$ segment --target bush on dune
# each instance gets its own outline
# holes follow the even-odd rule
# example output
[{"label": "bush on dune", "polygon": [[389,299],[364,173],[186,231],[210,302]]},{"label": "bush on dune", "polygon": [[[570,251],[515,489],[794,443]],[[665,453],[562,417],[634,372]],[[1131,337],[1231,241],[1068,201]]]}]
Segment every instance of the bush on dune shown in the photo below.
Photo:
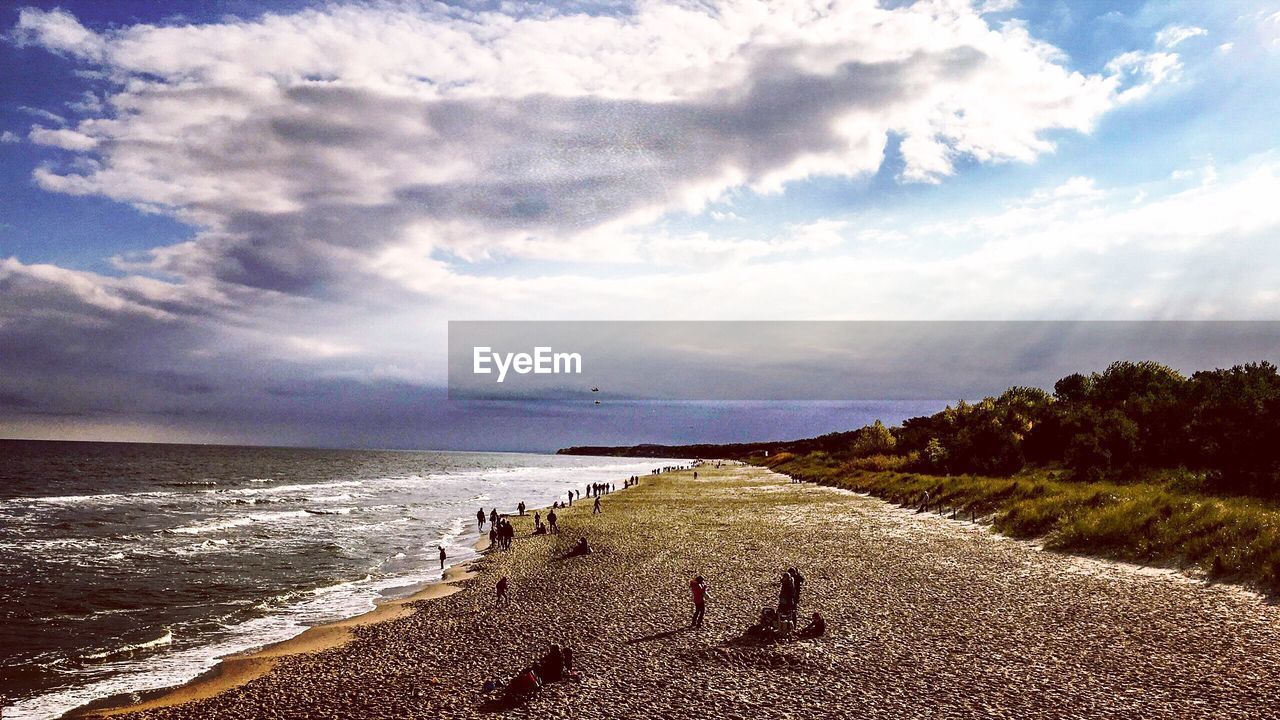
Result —
[{"label": "bush on dune", "polygon": [[1018,538],[1042,538],[1047,548],[1089,553],[1135,562],[1198,569],[1211,576],[1248,583],[1268,591],[1280,591],[1280,509],[1265,501],[1235,497],[1217,497],[1177,490],[1176,478],[1165,484],[1096,482],[1092,483],[1063,479],[1061,473],[1041,469],[1007,477],[972,475],[947,476],[862,469],[827,455],[819,458],[799,454],[770,465],[778,471],[803,480],[872,494],[906,506],[917,507],[927,491],[934,508],[939,503],[966,517],[972,514],[988,517],[998,531]]}]

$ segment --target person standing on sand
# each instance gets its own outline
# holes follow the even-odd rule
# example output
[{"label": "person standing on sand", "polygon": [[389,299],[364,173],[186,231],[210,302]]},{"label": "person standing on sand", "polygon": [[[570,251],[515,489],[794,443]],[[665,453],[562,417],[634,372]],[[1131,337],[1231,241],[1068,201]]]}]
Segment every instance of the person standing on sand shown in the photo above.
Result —
[{"label": "person standing on sand", "polygon": [[593,514],[598,514],[602,513],[600,497],[597,497],[594,502],[593,510]]},{"label": "person standing on sand", "polygon": [[491,525],[496,525],[498,519],[498,515],[496,507],[491,510],[489,517],[489,521]]},{"label": "person standing on sand", "polygon": [[484,527],[485,521],[485,515],[482,507],[477,512],[478,530],[482,531]]},{"label": "person standing on sand", "polygon": [[547,517],[548,522],[551,533],[558,533],[557,516],[553,508],[549,513]]},{"label": "person standing on sand", "polygon": [[802,588],[805,580],[795,567],[789,567],[788,574],[792,577],[793,585],[793,601],[794,611],[798,614]]},{"label": "person standing on sand", "polygon": [[498,582],[495,589],[496,595],[495,604],[500,605],[510,605],[510,600],[508,592],[509,586],[509,582],[507,577],[503,576]]},{"label": "person standing on sand", "polygon": [[572,506],[573,501],[574,497],[574,491],[570,490],[567,494],[568,494],[568,506]]},{"label": "person standing on sand", "polygon": [[709,593],[707,584],[702,576],[698,575],[694,579],[690,581],[690,587],[694,611],[691,622],[691,628],[702,628],[703,620],[705,613],[705,602]]},{"label": "person standing on sand", "polygon": [[778,606],[778,614],[784,617],[793,616],[795,611],[795,586],[794,579],[788,572],[784,572],[781,579]]},{"label": "person standing on sand", "polygon": [[438,546],[440,567],[442,571],[444,568],[446,557],[446,552],[443,546]]},{"label": "person standing on sand", "polygon": [[522,500],[518,505],[518,512],[520,516],[525,516],[526,505]]}]

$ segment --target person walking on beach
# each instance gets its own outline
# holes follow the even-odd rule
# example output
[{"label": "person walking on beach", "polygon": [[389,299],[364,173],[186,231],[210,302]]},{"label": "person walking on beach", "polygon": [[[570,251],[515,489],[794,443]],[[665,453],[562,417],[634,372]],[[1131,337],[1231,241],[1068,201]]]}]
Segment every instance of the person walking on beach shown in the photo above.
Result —
[{"label": "person walking on beach", "polygon": [[483,531],[485,522],[485,514],[482,507],[477,512],[478,530]]},{"label": "person walking on beach", "polygon": [[496,525],[498,519],[498,515],[496,507],[491,510],[489,517],[489,521],[491,525]]},{"label": "person walking on beach", "polygon": [[601,501],[599,497],[596,497],[594,502],[593,509],[593,515],[602,513],[601,505]]},{"label": "person walking on beach", "polygon": [[446,557],[446,552],[443,546],[438,546],[440,567],[442,571],[444,568]]},{"label": "person walking on beach", "polygon": [[707,584],[702,576],[699,575],[689,582],[694,610],[691,622],[691,628],[702,628],[703,620],[705,613],[705,602],[708,595],[708,588]]},{"label": "person walking on beach", "polygon": [[558,533],[557,516],[553,508],[549,513],[547,517],[548,522],[551,533]]},{"label": "person walking on beach", "polygon": [[509,582],[507,577],[503,576],[498,582],[495,589],[496,595],[495,604],[500,605],[510,605],[510,600],[508,592],[509,586]]}]

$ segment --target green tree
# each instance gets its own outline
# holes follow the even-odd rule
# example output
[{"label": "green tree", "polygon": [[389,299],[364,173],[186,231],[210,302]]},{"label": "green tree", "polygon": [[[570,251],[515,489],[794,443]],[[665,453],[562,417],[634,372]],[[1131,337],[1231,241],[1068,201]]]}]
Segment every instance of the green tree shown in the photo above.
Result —
[{"label": "green tree", "polygon": [[865,427],[860,430],[854,442],[852,450],[855,455],[861,457],[877,454],[893,454],[896,444],[896,440],[892,433],[878,418],[872,426]]}]

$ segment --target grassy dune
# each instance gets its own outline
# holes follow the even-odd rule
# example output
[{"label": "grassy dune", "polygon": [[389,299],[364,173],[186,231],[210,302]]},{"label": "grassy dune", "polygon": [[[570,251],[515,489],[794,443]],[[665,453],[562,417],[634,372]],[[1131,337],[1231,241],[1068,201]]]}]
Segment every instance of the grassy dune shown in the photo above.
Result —
[{"label": "grassy dune", "polygon": [[1210,496],[1178,489],[1176,482],[1123,484],[1078,482],[1061,479],[1056,471],[1032,470],[1007,478],[968,475],[944,476],[863,469],[820,453],[797,455],[783,453],[770,458],[753,458],[754,462],[801,480],[868,493],[908,506],[919,506],[927,491],[933,510],[940,506],[963,517],[987,517],[1000,532],[1019,538],[1042,538],[1047,547],[1155,565],[1179,567],[1217,579],[1247,584],[1272,594],[1280,590],[1280,507],[1258,499]]}]

